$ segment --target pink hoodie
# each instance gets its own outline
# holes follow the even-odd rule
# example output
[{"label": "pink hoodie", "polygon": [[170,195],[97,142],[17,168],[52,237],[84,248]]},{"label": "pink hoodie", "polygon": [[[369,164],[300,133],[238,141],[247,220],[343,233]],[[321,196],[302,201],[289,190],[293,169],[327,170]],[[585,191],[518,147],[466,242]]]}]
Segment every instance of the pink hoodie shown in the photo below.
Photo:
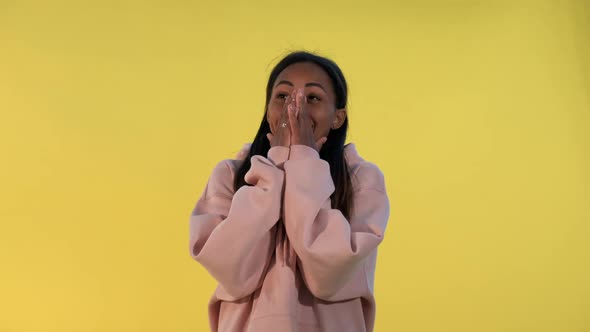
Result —
[{"label": "pink hoodie", "polygon": [[190,216],[190,255],[204,267],[219,283],[209,302],[208,308],[211,331],[291,332],[298,331],[368,332],[373,331],[376,309],[373,290],[378,245],[382,242],[389,216],[389,204],[383,174],[375,164],[362,160],[352,143],[345,147],[344,154],[353,175],[354,204],[351,219],[347,220],[339,210],[331,208],[330,196],[335,190],[328,163],[320,158],[317,151],[307,146],[274,147],[269,150],[267,158],[257,155],[251,157],[251,166],[244,179],[253,186],[244,186],[234,193],[233,180],[238,167],[249,151],[249,143],[244,146],[236,158],[223,160],[215,167],[202,194]]}]

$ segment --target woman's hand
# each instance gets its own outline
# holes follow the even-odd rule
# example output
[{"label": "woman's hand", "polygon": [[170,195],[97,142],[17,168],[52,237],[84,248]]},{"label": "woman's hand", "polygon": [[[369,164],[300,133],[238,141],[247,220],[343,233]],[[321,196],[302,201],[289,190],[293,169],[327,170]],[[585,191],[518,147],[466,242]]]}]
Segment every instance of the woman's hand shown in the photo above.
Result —
[{"label": "woman's hand", "polygon": [[291,137],[291,145],[305,145],[310,147],[319,152],[322,146],[326,141],[328,137],[322,137],[315,141],[312,125],[312,121],[311,116],[306,106],[307,103],[305,95],[303,93],[303,89],[300,89],[295,96],[295,106],[292,102],[287,108]]},{"label": "woman's hand", "polygon": [[269,133],[266,136],[270,143],[271,147],[282,146],[289,147],[291,143],[291,137],[288,114],[288,108],[292,102],[294,98],[295,94],[293,93],[286,98],[281,115],[280,119],[275,131],[275,134]]}]

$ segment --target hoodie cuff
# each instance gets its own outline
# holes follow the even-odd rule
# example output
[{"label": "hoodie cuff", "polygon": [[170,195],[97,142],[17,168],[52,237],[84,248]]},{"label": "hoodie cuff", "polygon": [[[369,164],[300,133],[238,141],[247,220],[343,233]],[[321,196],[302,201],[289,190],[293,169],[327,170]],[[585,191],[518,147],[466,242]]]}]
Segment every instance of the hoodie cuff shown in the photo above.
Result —
[{"label": "hoodie cuff", "polygon": [[314,149],[306,145],[291,145],[291,149],[289,157],[289,160],[310,159],[319,159],[319,153]]},{"label": "hoodie cuff", "polygon": [[270,148],[267,155],[267,158],[276,166],[281,169],[283,169],[283,165],[286,160],[288,159],[289,155],[289,148],[284,146],[276,146]]}]

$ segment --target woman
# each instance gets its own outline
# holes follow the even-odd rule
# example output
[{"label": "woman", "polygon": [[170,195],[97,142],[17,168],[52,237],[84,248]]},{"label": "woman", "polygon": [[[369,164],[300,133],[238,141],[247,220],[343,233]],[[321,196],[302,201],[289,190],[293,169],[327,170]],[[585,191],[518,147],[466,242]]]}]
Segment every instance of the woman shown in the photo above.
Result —
[{"label": "woman", "polygon": [[265,113],[253,142],[244,146],[236,158],[224,160],[217,164],[190,218],[190,253],[219,283],[208,305],[211,331],[277,331],[281,332],[298,331],[373,331],[375,316],[373,289],[378,244],[382,242],[389,215],[389,204],[382,172],[376,165],[361,159],[352,143],[344,145],[348,123],[346,110],[347,84],[339,67],[331,60],[306,52],[294,52],[282,59],[271,72],[266,91]]}]

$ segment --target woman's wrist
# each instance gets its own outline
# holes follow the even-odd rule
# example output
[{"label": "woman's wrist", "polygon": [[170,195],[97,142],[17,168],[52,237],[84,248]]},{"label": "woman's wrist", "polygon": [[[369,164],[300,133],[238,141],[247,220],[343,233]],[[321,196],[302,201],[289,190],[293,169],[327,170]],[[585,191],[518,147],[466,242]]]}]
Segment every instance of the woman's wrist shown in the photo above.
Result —
[{"label": "woman's wrist", "polygon": [[271,147],[268,152],[267,157],[274,165],[280,168],[281,168],[285,161],[289,158],[290,150],[289,148],[284,146],[279,145],[277,146]]},{"label": "woman's wrist", "polygon": [[299,144],[294,144],[296,145],[291,145],[290,149],[289,160],[306,159],[310,158],[313,159],[319,159],[319,155],[318,151],[311,147],[307,145]]}]

